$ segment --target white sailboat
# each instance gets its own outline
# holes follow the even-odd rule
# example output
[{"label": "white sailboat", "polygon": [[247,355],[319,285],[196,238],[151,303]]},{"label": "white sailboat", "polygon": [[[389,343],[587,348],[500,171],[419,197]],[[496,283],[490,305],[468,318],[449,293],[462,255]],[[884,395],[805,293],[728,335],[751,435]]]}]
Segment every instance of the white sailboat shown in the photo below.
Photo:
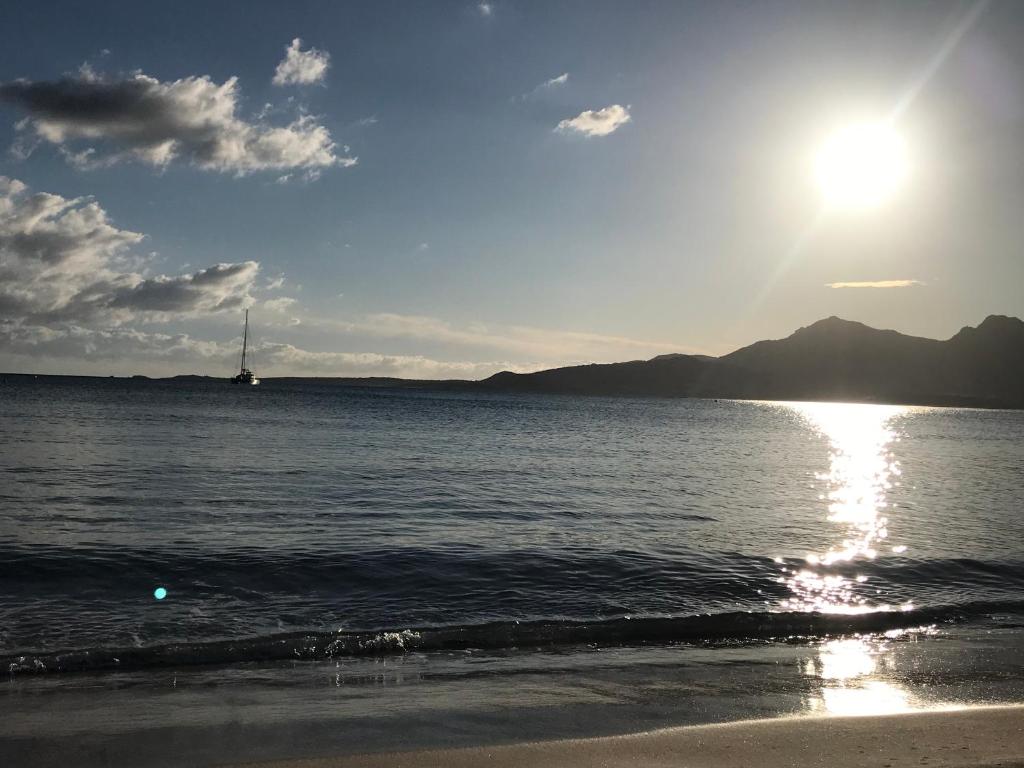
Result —
[{"label": "white sailboat", "polygon": [[246,367],[247,342],[248,328],[248,308],[245,311],[245,321],[243,335],[243,343],[240,372],[232,378],[232,382],[238,384],[258,385],[261,381],[255,376],[253,372]]}]

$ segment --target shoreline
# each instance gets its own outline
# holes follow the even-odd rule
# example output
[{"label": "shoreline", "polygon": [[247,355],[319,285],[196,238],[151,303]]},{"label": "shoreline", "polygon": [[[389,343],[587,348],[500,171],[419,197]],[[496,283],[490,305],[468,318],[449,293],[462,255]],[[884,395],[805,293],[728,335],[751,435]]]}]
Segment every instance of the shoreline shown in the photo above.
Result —
[{"label": "shoreline", "polygon": [[790,717],[677,727],[617,736],[483,747],[351,755],[333,757],[227,764],[234,768],[468,768],[486,764],[495,768],[526,766],[533,768],[573,768],[577,766],[632,766],[706,768],[787,768],[828,765],[832,768],[931,766],[990,768],[1021,768],[1024,764],[1024,705],[1002,705],[907,712],[893,715],[842,717]]}]

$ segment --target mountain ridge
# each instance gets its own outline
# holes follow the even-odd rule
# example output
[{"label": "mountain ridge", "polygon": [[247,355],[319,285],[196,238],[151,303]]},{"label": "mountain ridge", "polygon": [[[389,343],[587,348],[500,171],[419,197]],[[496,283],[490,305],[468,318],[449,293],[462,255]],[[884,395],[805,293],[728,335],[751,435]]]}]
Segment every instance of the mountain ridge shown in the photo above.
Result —
[{"label": "mountain ridge", "polygon": [[563,367],[525,374],[503,371],[479,382],[480,387],[493,390],[573,394],[802,400],[838,400],[924,404],[977,405],[992,407],[1024,408],[1024,322],[1014,317],[992,314],[976,327],[966,326],[945,341],[912,336],[832,316],[800,328],[783,339],[762,340],[716,358],[698,355],[661,355],[646,361]]}]

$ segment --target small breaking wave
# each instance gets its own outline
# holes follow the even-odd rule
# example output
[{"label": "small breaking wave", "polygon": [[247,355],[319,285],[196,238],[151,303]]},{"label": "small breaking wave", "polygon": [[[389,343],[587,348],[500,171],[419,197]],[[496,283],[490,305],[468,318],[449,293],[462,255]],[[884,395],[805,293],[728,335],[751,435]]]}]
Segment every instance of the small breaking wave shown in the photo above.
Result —
[{"label": "small breaking wave", "polygon": [[796,612],[733,612],[669,618],[619,618],[597,621],[508,621],[469,625],[358,631],[284,633],[239,639],[115,649],[99,648],[0,657],[0,664],[12,675],[98,671],[129,671],[159,668],[297,660],[319,661],[348,657],[374,657],[416,652],[483,650],[545,650],[563,647],[584,647],[774,641],[870,633],[971,620],[998,613],[1024,612],[1024,601],[1005,601],[848,614]]}]

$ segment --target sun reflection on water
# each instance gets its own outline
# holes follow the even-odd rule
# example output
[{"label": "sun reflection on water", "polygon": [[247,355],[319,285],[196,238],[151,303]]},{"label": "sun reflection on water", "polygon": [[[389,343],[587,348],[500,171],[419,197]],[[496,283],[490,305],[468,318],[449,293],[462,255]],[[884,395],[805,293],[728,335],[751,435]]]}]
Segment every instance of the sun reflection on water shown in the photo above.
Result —
[{"label": "sun reflection on water", "polygon": [[892,608],[885,605],[872,605],[864,595],[866,576],[852,578],[830,571],[831,566],[862,560],[873,560],[888,536],[888,526],[886,493],[900,473],[899,465],[889,446],[899,439],[891,427],[894,419],[908,410],[900,406],[828,403],[798,403],[791,406],[830,442],[830,470],[815,477],[826,486],[826,491],[820,498],[827,503],[827,520],[841,527],[843,539],[825,551],[807,553],[804,567],[783,569],[782,579],[793,595],[781,603],[785,610],[814,611],[834,613],[855,613]]},{"label": "sun reflection on water", "polygon": [[804,674],[821,680],[820,694],[809,702],[811,712],[842,716],[891,714],[909,711],[916,708],[908,692],[894,683],[878,678],[879,674],[889,671],[892,665],[889,650],[884,639],[858,638],[832,640],[820,646],[817,658],[804,662]]}]

